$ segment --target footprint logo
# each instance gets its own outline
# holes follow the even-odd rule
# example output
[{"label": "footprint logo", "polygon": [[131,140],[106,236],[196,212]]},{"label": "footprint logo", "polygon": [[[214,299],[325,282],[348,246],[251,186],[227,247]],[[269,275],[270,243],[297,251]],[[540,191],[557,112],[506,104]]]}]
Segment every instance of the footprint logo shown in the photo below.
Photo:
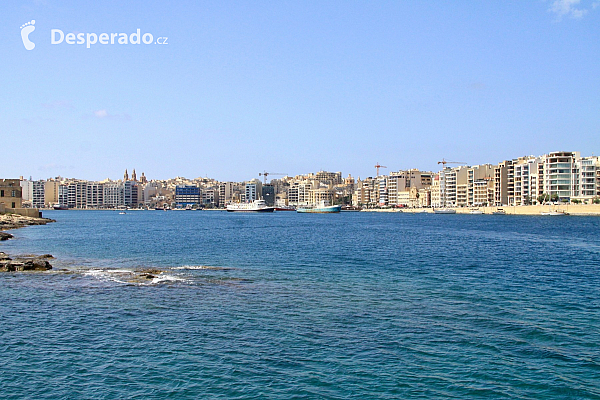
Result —
[{"label": "footprint logo", "polygon": [[35,20],[31,20],[33,21],[28,22],[20,27],[21,29],[21,35],[23,43],[26,49],[27,50],[31,50],[35,48],[35,43],[29,40],[29,34],[35,30]]}]

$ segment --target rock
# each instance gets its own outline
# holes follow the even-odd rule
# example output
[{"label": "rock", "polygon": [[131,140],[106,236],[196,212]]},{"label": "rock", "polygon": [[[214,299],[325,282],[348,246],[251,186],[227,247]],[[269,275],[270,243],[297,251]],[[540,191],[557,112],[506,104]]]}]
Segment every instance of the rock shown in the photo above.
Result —
[{"label": "rock", "polygon": [[5,232],[0,232],[0,241],[8,240],[9,239],[13,238],[13,235],[10,234]]},{"label": "rock", "polygon": [[43,270],[43,271],[52,269],[52,267],[49,262],[41,259],[36,259],[32,261],[33,267],[34,265],[34,270]]},{"label": "rock", "polygon": [[11,259],[6,253],[2,252],[0,252],[0,261],[3,260],[11,260]]},{"label": "rock", "polygon": [[46,271],[52,269],[51,265],[48,261],[41,259],[22,259],[22,258],[14,260],[8,258],[0,260],[0,272],[28,271]]},{"label": "rock", "polygon": [[36,256],[37,259],[55,259],[53,258],[55,257],[50,254],[43,254],[45,255]]},{"label": "rock", "polygon": [[146,274],[159,274],[163,272],[164,271],[157,269],[153,268],[149,268],[147,269],[143,269],[138,272],[143,275]]}]

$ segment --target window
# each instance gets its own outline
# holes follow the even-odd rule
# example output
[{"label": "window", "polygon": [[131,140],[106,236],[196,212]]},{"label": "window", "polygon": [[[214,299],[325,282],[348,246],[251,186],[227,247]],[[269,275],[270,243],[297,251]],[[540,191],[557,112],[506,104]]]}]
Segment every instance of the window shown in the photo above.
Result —
[{"label": "window", "polygon": [[0,190],[0,197],[4,197],[4,190]]},{"label": "window", "polygon": [[16,192],[17,191],[13,190],[11,192],[11,197],[16,197]]}]

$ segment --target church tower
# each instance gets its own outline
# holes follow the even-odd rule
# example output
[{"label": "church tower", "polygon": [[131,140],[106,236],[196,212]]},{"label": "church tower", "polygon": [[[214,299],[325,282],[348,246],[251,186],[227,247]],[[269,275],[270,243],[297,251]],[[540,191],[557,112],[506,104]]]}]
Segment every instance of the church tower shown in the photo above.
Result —
[{"label": "church tower", "polygon": [[137,181],[137,178],[135,169],[133,169],[132,175],[132,179],[133,181]]},{"label": "church tower", "polygon": [[126,168],[124,175],[124,181],[128,181],[129,179],[129,177],[127,169]]}]

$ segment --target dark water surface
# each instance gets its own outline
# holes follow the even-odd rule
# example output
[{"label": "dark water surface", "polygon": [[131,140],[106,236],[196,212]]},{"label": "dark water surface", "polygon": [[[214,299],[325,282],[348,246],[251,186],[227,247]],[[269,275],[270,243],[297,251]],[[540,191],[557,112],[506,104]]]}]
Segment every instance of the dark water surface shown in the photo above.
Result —
[{"label": "dark water surface", "polygon": [[[64,211],[44,213],[59,222],[15,231],[16,239],[0,245],[0,250],[12,255],[30,253],[55,255],[54,265],[74,272],[0,274],[0,398],[67,398],[112,399],[277,398],[385,399],[394,398],[532,398],[600,399],[600,217],[564,217],[358,213],[323,215],[282,212],[269,215],[214,212],[127,212]],[[132,271],[152,267],[166,271],[152,280],[131,283]]]}]

